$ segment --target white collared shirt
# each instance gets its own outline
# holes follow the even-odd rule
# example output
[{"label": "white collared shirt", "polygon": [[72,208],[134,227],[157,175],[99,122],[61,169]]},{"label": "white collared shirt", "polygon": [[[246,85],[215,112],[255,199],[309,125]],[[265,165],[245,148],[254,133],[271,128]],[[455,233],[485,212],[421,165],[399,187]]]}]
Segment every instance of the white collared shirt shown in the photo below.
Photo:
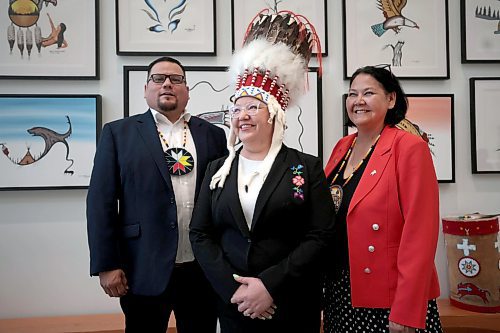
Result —
[{"label": "white collared shirt", "polygon": [[264,181],[262,174],[258,171],[263,163],[263,160],[251,160],[243,157],[240,153],[238,163],[238,192],[241,205],[249,230],[251,230],[252,223],[256,202]]},{"label": "white collared shirt", "polygon": [[[176,259],[176,263],[180,263],[193,261],[194,257],[189,239],[189,225],[194,207],[197,167],[197,158],[195,145],[190,130],[187,125],[186,134],[186,143],[184,148],[192,155],[195,162],[193,170],[184,176],[170,175],[173,187],[177,210],[178,229],[179,235]],[[169,148],[182,148],[184,135],[184,121],[189,121],[191,114],[186,111],[182,114],[176,122],[172,123],[167,117],[155,110],[150,109],[158,129],[166,140],[168,144],[168,148],[159,136],[164,152]]]}]

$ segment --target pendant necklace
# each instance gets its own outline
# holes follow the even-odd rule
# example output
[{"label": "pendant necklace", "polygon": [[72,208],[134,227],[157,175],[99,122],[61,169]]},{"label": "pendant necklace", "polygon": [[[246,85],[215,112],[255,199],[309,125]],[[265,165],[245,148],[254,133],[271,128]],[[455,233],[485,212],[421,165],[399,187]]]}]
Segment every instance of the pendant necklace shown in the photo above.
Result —
[{"label": "pendant necklace", "polygon": [[330,191],[335,207],[336,214],[338,213],[343,197],[343,188],[351,179],[355,173],[364,162],[373,149],[375,145],[378,141],[381,135],[379,134],[364,156],[359,163],[358,163],[349,176],[342,185],[334,184],[340,173],[344,169],[351,154],[357,139],[357,135],[354,139],[340,166],[331,183],[330,187]]},{"label": "pendant necklace", "polygon": [[163,134],[157,126],[158,134],[165,145],[167,149],[164,153],[165,158],[167,163],[169,174],[174,175],[181,176],[189,173],[193,170],[194,166],[194,159],[192,155],[185,149],[187,137],[187,122],[188,121],[184,120],[183,135],[183,143],[182,148],[176,147],[170,148],[168,143]]}]

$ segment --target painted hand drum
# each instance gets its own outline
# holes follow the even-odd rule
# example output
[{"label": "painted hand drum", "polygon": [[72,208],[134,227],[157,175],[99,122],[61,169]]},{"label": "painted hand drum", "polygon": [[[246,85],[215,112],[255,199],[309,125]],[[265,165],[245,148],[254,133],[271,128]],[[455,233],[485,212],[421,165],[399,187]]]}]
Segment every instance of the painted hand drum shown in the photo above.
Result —
[{"label": "painted hand drum", "polygon": [[452,305],[467,310],[478,312],[500,312],[500,244],[499,221],[498,216],[494,217],[475,214],[462,217],[442,218],[448,262],[448,270],[450,289],[450,301]]}]

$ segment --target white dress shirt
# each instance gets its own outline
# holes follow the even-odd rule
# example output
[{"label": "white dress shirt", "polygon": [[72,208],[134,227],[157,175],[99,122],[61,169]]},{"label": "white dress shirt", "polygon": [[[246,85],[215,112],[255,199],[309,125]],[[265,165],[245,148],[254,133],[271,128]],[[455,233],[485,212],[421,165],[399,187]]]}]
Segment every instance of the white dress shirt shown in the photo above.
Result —
[{"label": "white dress shirt", "polygon": [[250,160],[244,157],[240,153],[238,164],[238,192],[241,205],[249,230],[251,229],[256,201],[264,181],[262,174],[258,171],[264,161],[258,160]]},{"label": "white dress shirt", "polygon": [[193,156],[194,162],[194,168],[190,173],[181,176],[175,175],[170,175],[173,187],[177,210],[178,231],[179,235],[176,259],[176,263],[180,263],[193,261],[194,257],[189,239],[189,226],[194,206],[195,191],[196,185],[197,163],[196,148],[188,125],[186,128],[186,143],[183,147],[184,129],[184,121],[189,121],[191,114],[185,111],[175,123],[171,123],[169,119],[157,111],[152,109],[150,110],[155,120],[158,129],[168,143],[168,148],[161,138],[160,139],[164,152],[169,148],[184,148]]}]

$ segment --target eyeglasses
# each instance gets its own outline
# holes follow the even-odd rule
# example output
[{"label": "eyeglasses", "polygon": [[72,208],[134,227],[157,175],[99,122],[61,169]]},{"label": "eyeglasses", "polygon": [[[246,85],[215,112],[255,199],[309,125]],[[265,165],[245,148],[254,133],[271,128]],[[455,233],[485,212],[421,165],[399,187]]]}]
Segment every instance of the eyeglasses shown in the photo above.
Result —
[{"label": "eyeglasses", "polygon": [[185,78],[183,75],[177,74],[151,74],[150,78],[149,76],[148,82],[151,81],[156,84],[163,84],[166,80],[168,78],[172,84],[181,84],[185,82]]},{"label": "eyeglasses", "polygon": [[375,68],[385,69],[388,70],[392,75],[391,65],[389,64],[380,64],[372,66]]},{"label": "eyeglasses", "polygon": [[265,104],[262,104],[259,102],[255,103],[250,103],[246,105],[234,105],[229,108],[229,113],[231,118],[237,118],[240,116],[241,112],[246,111],[246,113],[250,116],[255,116],[261,108],[265,107]]}]

